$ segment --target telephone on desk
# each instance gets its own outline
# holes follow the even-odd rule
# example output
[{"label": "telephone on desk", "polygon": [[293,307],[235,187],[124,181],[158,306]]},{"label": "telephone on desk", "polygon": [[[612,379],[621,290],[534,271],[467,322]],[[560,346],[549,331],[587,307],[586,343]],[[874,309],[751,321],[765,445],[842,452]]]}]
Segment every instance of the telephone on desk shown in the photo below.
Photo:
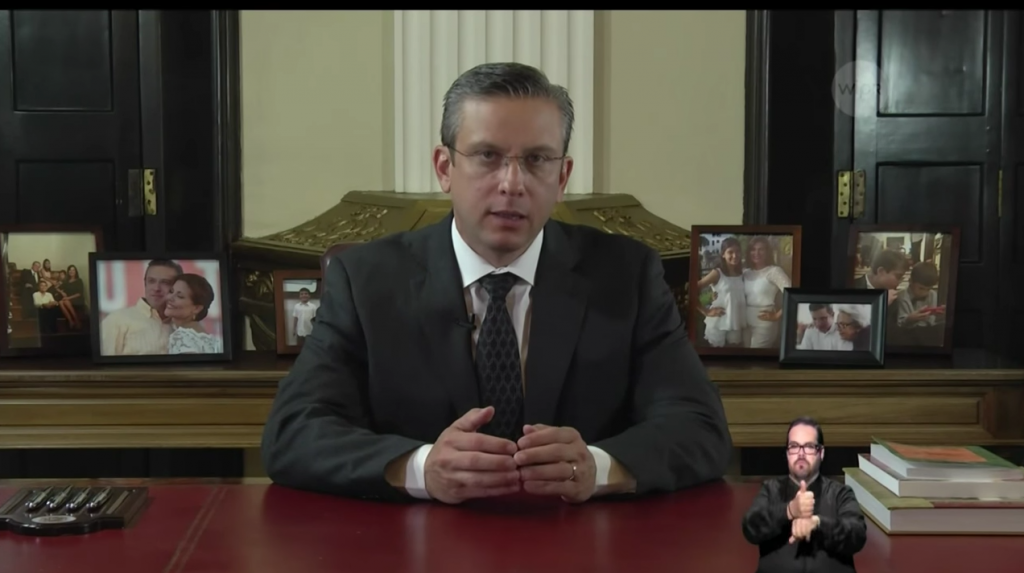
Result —
[{"label": "telephone on desk", "polygon": [[57,486],[21,488],[6,500],[0,500],[0,531],[6,530],[16,534],[38,536],[50,536],[86,534],[106,529],[118,529],[128,527],[144,510],[148,501],[148,489],[144,487],[77,487],[69,485]]}]

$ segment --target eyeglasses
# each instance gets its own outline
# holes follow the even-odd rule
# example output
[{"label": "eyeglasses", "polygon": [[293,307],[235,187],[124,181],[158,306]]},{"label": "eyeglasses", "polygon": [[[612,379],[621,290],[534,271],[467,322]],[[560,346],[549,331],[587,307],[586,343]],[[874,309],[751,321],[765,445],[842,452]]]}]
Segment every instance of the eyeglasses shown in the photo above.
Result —
[{"label": "eyeglasses", "polygon": [[483,176],[490,175],[508,166],[515,159],[519,164],[521,171],[539,180],[549,180],[554,178],[559,172],[565,156],[555,157],[546,156],[542,154],[531,154],[523,156],[504,155],[494,151],[487,150],[467,154],[451,146],[451,150],[467,159],[467,171],[474,176]]},{"label": "eyeglasses", "polygon": [[801,453],[810,453],[819,454],[824,447],[819,444],[803,444],[789,443],[787,449],[788,453],[794,455]]}]

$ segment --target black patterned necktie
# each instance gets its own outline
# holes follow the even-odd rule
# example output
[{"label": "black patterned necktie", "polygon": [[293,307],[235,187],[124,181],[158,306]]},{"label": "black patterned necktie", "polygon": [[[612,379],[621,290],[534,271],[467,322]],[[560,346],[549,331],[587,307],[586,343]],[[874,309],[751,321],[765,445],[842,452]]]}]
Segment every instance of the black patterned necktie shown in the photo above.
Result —
[{"label": "black patterned necktie", "polygon": [[515,441],[521,435],[523,393],[519,344],[507,305],[507,296],[518,277],[510,273],[485,275],[480,281],[489,296],[488,302],[476,345],[476,370],[484,406],[493,405],[495,409],[494,418],[481,430],[486,433]]}]

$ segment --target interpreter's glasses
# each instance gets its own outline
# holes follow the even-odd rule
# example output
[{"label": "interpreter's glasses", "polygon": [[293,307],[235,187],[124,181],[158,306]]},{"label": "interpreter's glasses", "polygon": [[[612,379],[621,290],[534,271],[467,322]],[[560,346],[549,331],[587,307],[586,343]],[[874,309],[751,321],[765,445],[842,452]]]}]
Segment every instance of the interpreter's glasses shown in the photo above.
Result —
[{"label": "interpreter's glasses", "polygon": [[801,453],[810,454],[812,453],[816,455],[821,452],[823,448],[820,444],[803,444],[789,443],[787,450],[789,454],[794,455]]}]

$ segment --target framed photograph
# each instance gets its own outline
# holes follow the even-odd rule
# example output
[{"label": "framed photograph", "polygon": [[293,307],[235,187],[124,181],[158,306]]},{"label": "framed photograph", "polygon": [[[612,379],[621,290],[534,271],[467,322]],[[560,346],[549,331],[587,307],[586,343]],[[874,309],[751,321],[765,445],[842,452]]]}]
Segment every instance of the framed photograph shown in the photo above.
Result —
[{"label": "framed photograph", "polygon": [[847,367],[851,366],[880,367],[884,366],[886,330],[884,326],[886,317],[886,292],[877,290],[853,289],[818,291],[787,289],[784,294],[783,331],[783,342],[780,352],[780,363],[784,365],[809,365]]},{"label": "framed photograph", "polygon": [[232,347],[226,259],[218,254],[93,253],[89,258],[92,280],[92,303],[97,319],[93,324],[93,359],[100,363],[156,363],[230,360]]},{"label": "framed photograph", "polygon": [[690,339],[699,354],[710,355],[754,355],[779,356],[783,295],[785,289],[799,286],[801,226],[694,226],[691,230],[688,325]]},{"label": "framed photograph", "polygon": [[322,292],[322,274],[320,270],[279,270],[272,273],[275,291],[277,349],[279,354],[298,354],[312,329]]},{"label": "framed photograph", "polygon": [[88,263],[90,254],[102,249],[102,231],[100,227],[73,225],[0,225],[0,279],[7,288],[0,289],[0,323],[0,356],[88,356],[91,348],[91,327],[94,322],[94,307],[90,303],[90,271]]},{"label": "framed photograph", "polygon": [[914,225],[853,225],[850,230],[848,287],[864,289],[879,289],[888,291],[886,350],[890,353],[950,353],[952,349],[953,319],[955,307],[960,235],[958,228]]}]

